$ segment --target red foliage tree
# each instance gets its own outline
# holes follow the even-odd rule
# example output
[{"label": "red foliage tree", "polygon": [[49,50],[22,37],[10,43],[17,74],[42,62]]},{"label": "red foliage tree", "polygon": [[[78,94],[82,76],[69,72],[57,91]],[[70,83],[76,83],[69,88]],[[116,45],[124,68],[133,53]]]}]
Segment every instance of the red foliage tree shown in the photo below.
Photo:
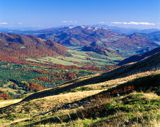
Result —
[{"label": "red foliage tree", "polygon": [[29,86],[29,90],[32,91],[36,91],[34,92],[39,91],[45,89],[45,87],[39,84],[34,83],[30,83]]},{"label": "red foliage tree", "polygon": [[0,95],[0,100],[5,100],[10,99],[10,96],[6,93],[1,92]]}]

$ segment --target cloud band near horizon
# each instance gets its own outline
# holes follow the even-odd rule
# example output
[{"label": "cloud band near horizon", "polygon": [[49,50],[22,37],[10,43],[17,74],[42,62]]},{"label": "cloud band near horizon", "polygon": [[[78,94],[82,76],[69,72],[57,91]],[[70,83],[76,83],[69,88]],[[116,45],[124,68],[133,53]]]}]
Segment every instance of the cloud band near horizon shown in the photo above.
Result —
[{"label": "cloud band near horizon", "polygon": [[139,22],[132,21],[128,22],[111,22],[111,24],[118,25],[140,25],[151,26],[155,26],[157,24],[150,22]]}]

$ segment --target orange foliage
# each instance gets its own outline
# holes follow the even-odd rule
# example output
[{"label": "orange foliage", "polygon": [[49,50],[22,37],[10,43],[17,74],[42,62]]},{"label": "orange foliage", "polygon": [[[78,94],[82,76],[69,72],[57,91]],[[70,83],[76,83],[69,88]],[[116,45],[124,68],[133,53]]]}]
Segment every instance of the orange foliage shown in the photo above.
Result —
[{"label": "orange foliage", "polygon": [[51,82],[48,77],[38,77],[38,80],[41,81],[47,82]]},{"label": "orange foliage", "polygon": [[66,74],[66,79],[71,80],[76,78],[77,77],[76,73],[72,72],[70,72]]},{"label": "orange foliage", "polygon": [[45,89],[45,87],[39,84],[34,83],[30,83],[29,85],[29,89],[32,91],[39,91]]}]

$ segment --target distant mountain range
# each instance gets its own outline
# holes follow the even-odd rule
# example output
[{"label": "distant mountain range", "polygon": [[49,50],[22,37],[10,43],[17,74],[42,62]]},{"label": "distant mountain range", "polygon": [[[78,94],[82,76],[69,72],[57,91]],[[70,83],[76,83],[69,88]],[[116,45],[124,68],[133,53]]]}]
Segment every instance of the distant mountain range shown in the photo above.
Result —
[{"label": "distant mountain range", "polygon": [[160,41],[156,39],[159,37],[156,37],[159,32],[147,33],[140,33],[124,34],[116,32],[110,29],[101,28],[97,27],[89,26],[78,26],[74,27],[65,27],[57,29],[48,29],[34,32],[38,37],[45,39],[50,39],[59,43],[66,46],[78,47],[82,50],[89,51],[93,51],[97,53],[103,54],[107,54],[108,50],[109,51],[117,52],[116,53],[125,57],[131,56],[135,54],[140,53],[140,54],[158,47],[158,46],[157,42]]},{"label": "distant mountain range", "polygon": [[[1,45],[1,49],[2,55],[4,51],[5,53],[4,54],[12,54],[14,57],[14,52],[19,54],[24,57],[27,56],[31,57],[36,56],[36,57],[47,56],[58,55],[56,54],[62,55],[66,54],[66,50],[69,49],[73,49],[84,52],[94,52],[101,55],[110,56],[111,54],[114,56],[119,56],[125,58],[129,57],[136,54],[142,54],[153,49],[158,47],[160,42],[160,31],[153,30],[147,30],[141,31],[142,33],[137,32],[130,34],[123,34],[120,32],[114,30],[116,29],[112,27],[102,26],[94,25],[96,26],[72,26],[55,28],[51,28],[42,30],[28,31],[9,31],[9,30],[1,34],[0,39],[4,41],[3,42]],[[14,32],[16,33],[18,34],[14,34]],[[16,50],[13,49],[16,48]]]}]

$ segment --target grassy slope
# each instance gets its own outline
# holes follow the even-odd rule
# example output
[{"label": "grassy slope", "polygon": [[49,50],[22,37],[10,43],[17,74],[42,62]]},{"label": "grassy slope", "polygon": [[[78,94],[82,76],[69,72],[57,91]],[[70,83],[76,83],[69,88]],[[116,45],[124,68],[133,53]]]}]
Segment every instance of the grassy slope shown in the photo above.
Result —
[{"label": "grassy slope", "polygon": [[[94,90],[88,90],[80,92],[65,93],[53,96],[50,96],[33,100],[28,101],[19,103],[18,105],[12,106],[0,111],[3,111],[1,123],[7,121],[16,121],[23,118],[23,120],[17,123],[16,122],[17,126],[23,125],[34,124],[43,124],[54,125],[60,123],[58,122],[63,122],[63,124],[70,124],[66,121],[70,121],[72,118],[72,123],[76,126],[81,123],[88,124],[97,125],[101,126],[103,123],[105,126],[108,120],[111,125],[115,122],[115,118],[119,123],[119,125],[126,124],[143,124],[152,118],[152,120],[159,120],[159,114],[160,99],[158,95],[152,92],[154,91],[157,92],[155,88],[153,89],[148,88],[146,93],[143,93],[141,88],[141,92],[134,92],[130,91],[129,93],[127,92],[120,96],[114,96],[112,97],[106,95],[110,92],[131,84],[139,85],[143,85],[145,80],[141,79],[146,77],[144,72],[142,77],[138,74],[134,75],[135,79],[128,78],[127,82],[117,86],[118,87],[113,87],[109,86],[108,89]],[[160,79],[160,72],[156,71],[146,75],[150,77],[147,82],[151,80],[152,83],[152,77],[154,80],[154,75],[159,77],[155,79],[157,79]],[[121,122],[119,119],[120,115],[122,117]],[[160,81],[157,80],[156,84]],[[137,80],[141,80],[138,83]],[[134,119],[138,119],[137,121]],[[124,122],[129,121],[126,123]],[[111,81],[114,82],[114,80]]]},{"label": "grassy slope", "polygon": [[[159,124],[160,116],[160,109],[159,111],[160,103],[160,97],[159,99],[160,91],[160,72],[158,68],[159,64],[159,59],[153,59],[160,57],[156,55],[141,62],[133,65],[129,65],[112,71],[101,75],[94,75],[93,77],[87,76],[83,79],[78,79],[53,89],[49,89],[29,96],[19,103],[0,109],[1,115],[1,125],[5,125],[5,123],[9,123],[16,126],[20,126],[24,125],[29,126],[34,125],[41,126],[39,125],[58,126],[99,126],[120,126],[124,125],[129,126],[133,125],[138,126],[146,126],[151,125],[155,126]],[[155,71],[150,71],[154,69],[158,69]],[[138,71],[143,71],[139,74]]]},{"label": "grassy slope", "polygon": [[[75,126],[80,123],[98,125],[104,124],[109,120],[111,125],[116,118],[120,125],[124,124],[125,120],[130,122],[126,124],[131,124],[135,122],[134,118],[140,119],[139,123],[135,123],[138,124],[144,122],[150,115],[146,116],[146,112],[153,114],[153,111],[159,113],[158,108],[160,105],[160,100],[158,95],[152,93],[152,91],[156,91],[156,89],[148,89],[148,93],[139,92],[141,93],[132,93],[131,90],[129,95],[128,92],[122,96],[117,97],[117,96],[111,98],[107,96],[108,92],[116,90],[121,86],[122,89],[126,85],[134,84],[136,85],[140,84],[143,85],[145,80],[142,78],[146,79],[145,73],[141,74],[143,75],[138,74],[133,76],[134,78],[125,79],[126,82],[121,84],[116,87],[112,84],[107,89],[95,90],[88,90],[80,92],[77,91],[72,93],[66,93],[53,96],[50,96],[29,101],[23,102],[15,106],[6,108],[5,111],[3,108],[3,113],[2,117],[1,124],[6,121],[16,121],[22,118],[22,121],[18,122],[18,126],[28,124],[30,123],[35,124],[47,124],[51,125],[58,124],[60,121],[56,118],[58,117],[64,122],[70,121],[71,119],[76,121],[71,124],[76,124]],[[146,72],[146,74],[151,78],[147,79],[152,81],[152,78],[154,79],[154,75],[159,77],[155,79],[160,78],[160,71],[150,72],[152,73]],[[104,116],[100,116],[105,113],[104,111],[108,112],[109,110],[112,114],[105,114]],[[154,114],[153,118],[159,119],[158,114]],[[124,117],[123,121],[119,122],[119,116]],[[140,99],[146,97],[146,102],[143,102],[144,99]],[[78,118],[82,118],[82,116],[85,117],[81,120],[77,120]],[[116,82],[113,79],[112,80],[107,82]],[[123,101],[128,100],[130,103]],[[129,103],[125,106],[124,103]],[[93,109],[93,114],[89,114],[92,112]],[[137,80],[141,80],[138,83]],[[156,83],[160,81],[158,79]],[[68,124],[67,122],[62,124]],[[149,109],[150,112],[148,112],[148,107]],[[137,109],[134,107],[137,106]],[[134,103],[135,97],[136,99]],[[27,120],[31,120],[30,122]],[[86,123],[84,122],[89,121]],[[122,79],[119,80],[122,81]],[[107,83],[106,86],[107,88]]]},{"label": "grassy slope", "polygon": [[21,101],[21,99],[13,99],[9,100],[0,100],[0,108],[5,107],[12,104],[17,103]]}]

